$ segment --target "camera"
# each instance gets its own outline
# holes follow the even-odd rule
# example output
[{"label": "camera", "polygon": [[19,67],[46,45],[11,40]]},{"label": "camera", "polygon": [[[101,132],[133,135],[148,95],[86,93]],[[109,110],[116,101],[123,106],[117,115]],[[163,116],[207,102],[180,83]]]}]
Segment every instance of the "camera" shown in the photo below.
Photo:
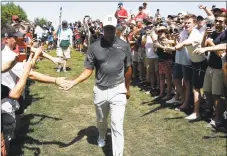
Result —
[{"label": "camera", "polygon": [[173,32],[177,34],[178,32],[179,34],[179,30],[176,28],[175,27]]},{"label": "camera", "polygon": [[212,25],[211,23],[207,23],[206,26],[206,27],[211,29]]}]

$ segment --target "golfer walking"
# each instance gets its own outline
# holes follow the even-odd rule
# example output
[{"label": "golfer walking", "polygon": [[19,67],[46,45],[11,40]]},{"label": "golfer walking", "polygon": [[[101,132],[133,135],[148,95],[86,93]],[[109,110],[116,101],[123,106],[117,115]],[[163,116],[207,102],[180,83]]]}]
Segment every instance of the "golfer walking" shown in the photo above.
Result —
[{"label": "golfer walking", "polygon": [[110,111],[111,117],[111,128],[113,156],[123,156],[124,141],[123,124],[126,103],[128,98],[130,97],[129,86],[132,73],[132,67],[131,69],[132,60],[130,48],[128,44],[119,38],[115,37],[117,21],[115,17],[110,15],[105,18],[103,23],[104,29],[104,35],[101,39],[96,41],[89,47],[85,61],[85,69],[80,76],[75,79],[70,81],[68,80],[64,82],[65,84],[64,90],[67,90],[89,78],[92,74],[94,69],[96,70],[96,82],[94,88],[94,103],[96,108],[97,122],[97,126],[99,133],[98,144],[101,148],[105,146],[105,138],[107,131],[107,125],[108,127],[107,118]]}]

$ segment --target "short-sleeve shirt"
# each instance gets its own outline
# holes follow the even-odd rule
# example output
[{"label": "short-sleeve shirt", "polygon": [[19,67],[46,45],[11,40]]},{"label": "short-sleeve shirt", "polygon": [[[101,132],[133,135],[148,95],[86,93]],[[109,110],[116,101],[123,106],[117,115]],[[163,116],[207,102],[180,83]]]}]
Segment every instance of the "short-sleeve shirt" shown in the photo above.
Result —
[{"label": "short-sleeve shirt", "polygon": [[[210,55],[208,62],[208,66],[215,69],[222,69],[222,61],[221,57],[217,56],[217,54],[213,52],[211,52]],[[217,44],[226,43],[227,39],[227,32],[226,30],[221,33],[219,33],[215,31],[211,34],[211,38],[214,40],[214,44],[217,45]]]},{"label": "short-sleeve shirt", "polygon": [[[7,86],[10,90],[14,88],[16,85],[17,80],[23,73],[23,63],[18,62],[12,69],[7,72],[3,73],[2,74],[2,85],[3,85]],[[1,100],[2,106],[1,104],[1,109],[2,113],[12,113],[17,109],[19,108],[19,104],[17,100],[14,100],[9,98],[5,98]],[[4,46],[6,47],[2,50],[2,64],[13,60],[15,59],[16,55],[12,50],[10,50],[8,46]]]},{"label": "short-sleeve shirt", "polygon": [[132,65],[132,58],[130,49],[129,44],[118,38],[115,38],[115,39],[112,45],[111,45],[106,41],[102,37],[101,39],[96,41],[88,48],[87,55],[85,61],[85,68],[90,69],[96,69],[96,85],[104,87],[108,87],[110,88],[118,85],[124,82],[125,80],[124,76],[126,68]]},{"label": "short-sleeve shirt", "polygon": [[186,46],[186,47],[188,51],[188,53],[192,62],[201,62],[205,60],[205,59],[204,55],[200,55],[193,53],[192,53],[196,48],[200,47],[202,40],[203,36],[201,34],[198,29],[194,28],[190,34],[187,40],[192,42],[192,44],[188,46]]},{"label": "short-sleeve shirt", "polygon": [[[127,16],[128,18],[128,13],[126,9],[122,8],[122,9],[116,11],[116,14],[122,16]],[[119,18],[120,21],[125,19],[123,18]]]},{"label": "short-sleeve shirt", "polygon": [[[180,50],[177,50],[176,52],[175,59],[175,63],[188,66],[189,65],[191,65],[191,62],[190,57],[188,51],[186,47],[184,47]],[[181,31],[180,36],[180,43],[187,39],[188,37],[188,32],[186,30],[182,30],[184,31]]]}]

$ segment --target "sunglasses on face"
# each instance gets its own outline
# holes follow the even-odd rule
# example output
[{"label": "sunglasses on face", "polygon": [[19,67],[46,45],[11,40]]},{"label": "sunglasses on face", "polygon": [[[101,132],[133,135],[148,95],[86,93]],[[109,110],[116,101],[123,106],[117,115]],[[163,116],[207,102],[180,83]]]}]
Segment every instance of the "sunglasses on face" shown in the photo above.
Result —
[{"label": "sunglasses on face", "polygon": [[216,23],[220,22],[218,23],[224,23],[224,21],[219,20],[215,20],[215,24]]}]

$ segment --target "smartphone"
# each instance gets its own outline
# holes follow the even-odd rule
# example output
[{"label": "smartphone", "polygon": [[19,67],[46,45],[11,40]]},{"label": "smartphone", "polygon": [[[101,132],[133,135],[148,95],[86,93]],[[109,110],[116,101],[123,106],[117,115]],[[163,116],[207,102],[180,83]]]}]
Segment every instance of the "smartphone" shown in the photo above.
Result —
[{"label": "smartphone", "polygon": [[37,34],[33,34],[33,38],[37,38]]},{"label": "smartphone", "polygon": [[174,33],[177,33],[175,34],[179,33],[179,30],[175,28],[174,29]]},{"label": "smartphone", "polygon": [[26,54],[26,59],[27,61],[29,57],[31,52],[31,48],[29,47],[27,47]]},{"label": "smartphone", "polygon": [[207,25],[206,23],[206,27],[211,29],[212,25],[213,24],[208,23]]}]

